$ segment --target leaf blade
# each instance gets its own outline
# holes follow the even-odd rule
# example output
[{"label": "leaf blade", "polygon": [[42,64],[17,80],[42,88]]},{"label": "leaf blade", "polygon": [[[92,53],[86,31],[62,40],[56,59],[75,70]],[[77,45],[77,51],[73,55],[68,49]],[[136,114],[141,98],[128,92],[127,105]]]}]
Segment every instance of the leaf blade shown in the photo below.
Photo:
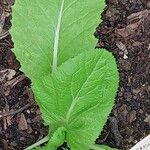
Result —
[{"label": "leaf blade", "polygon": [[[22,66],[21,70],[32,80],[33,79],[49,73],[52,69],[52,64],[56,69],[56,65],[60,65],[64,62],[70,58],[75,56],[85,50],[89,50],[95,46],[96,42],[94,36],[92,37],[96,27],[99,23],[99,15],[103,9],[105,5],[104,0],[95,0],[91,2],[90,0],[73,0],[75,1],[67,0],[54,0],[56,1],[50,0],[49,1],[45,0],[41,1],[37,0],[32,1],[28,0],[21,0],[23,1],[16,0],[15,6],[13,8],[13,12],[12,27],[11,31],[12,35],[15,45],[13,50],[16,55],[18,60],[21,62]],[[31,68],[36,71],[34,73]],[[63,10],[61,9],[64,5]],[[94,16],[97,15],[97,17]]]},{"label": "leaf blade", "polygon": [[[82,144],[83,149],[88,150],[90,145],[94,144],[95,139],[97,138],[105,123],[114,103],[114,100],[118,86],[118,75],[117,66],[113,57],[110,53],[104,50],[97,50],[93,51],[85,52],[78,56],[68,61],[63,64],[51,75],[45,77],[42,83],[37,83],[37,85],[33,87],[33,89],[42,112],[45,120],[50,126],[53,130],[53,132],[58,128],[62,126],[67,129],[66,139],[70,148],[73,150],[80,150]],[[50,118],[54,118],[55,116],[55,121]]]}]

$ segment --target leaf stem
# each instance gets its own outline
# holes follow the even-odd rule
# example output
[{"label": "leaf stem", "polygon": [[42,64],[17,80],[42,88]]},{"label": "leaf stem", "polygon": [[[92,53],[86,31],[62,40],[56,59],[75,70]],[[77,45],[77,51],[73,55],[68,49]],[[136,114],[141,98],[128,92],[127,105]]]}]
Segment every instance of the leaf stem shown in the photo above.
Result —
[{"label": "leaf stem", "polygon": [[25,149],[26,150],[30,150],[48,141],[48,136],[45,137],[39,141],[30,146]]},{"label": "leaf stem", "polygon": [[59,13],[57,25],[55,33],[54,46],[53,58],[52,71],[56,70],[58,61],[58,52],[59,38],[61,23],[62,15],[63,15],[64,1],[66,0],[62,0],[60,11]]},{"label": "leaf stem", "polygon": [[99,145],[95,144],[90,146],[90,150],[118,150],[116,148],[112,148],[108,146],[104,145]]}]

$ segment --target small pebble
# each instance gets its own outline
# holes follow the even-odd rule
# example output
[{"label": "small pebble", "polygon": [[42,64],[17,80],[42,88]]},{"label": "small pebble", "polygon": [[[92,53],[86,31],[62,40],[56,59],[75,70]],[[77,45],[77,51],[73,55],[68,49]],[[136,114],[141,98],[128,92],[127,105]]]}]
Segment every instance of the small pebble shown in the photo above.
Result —
[{"label": "small pebble", "polygon": [[29,114],[30,114],[30,110],[25,111]]}]

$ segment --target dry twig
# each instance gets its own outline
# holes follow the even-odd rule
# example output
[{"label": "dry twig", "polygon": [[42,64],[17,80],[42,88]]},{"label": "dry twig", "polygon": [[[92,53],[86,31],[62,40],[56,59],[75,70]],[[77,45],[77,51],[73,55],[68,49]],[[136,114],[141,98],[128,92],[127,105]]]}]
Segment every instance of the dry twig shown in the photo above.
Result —
[{"label": "dry twig", "polygon": [[23,111],[32,105],[34,104],[32,103],[28,103],[28,104],[15,111],[11,111],[3,113],[0,113],[0,119],[8,116],[12,116],[22,112]]}]

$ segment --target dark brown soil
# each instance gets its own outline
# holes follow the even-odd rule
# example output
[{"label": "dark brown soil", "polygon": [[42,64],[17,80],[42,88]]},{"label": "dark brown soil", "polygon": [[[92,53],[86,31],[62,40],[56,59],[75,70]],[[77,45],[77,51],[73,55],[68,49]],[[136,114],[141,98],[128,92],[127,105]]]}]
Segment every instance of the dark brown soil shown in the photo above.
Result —
[{"label": "dark brown soil", "polygon": [[[112,52],[116,57],[120,73],[120,86],[116,100],[116,104],[104,129],[101,136],[97,139],[97,143],[101,143],[120,148],[121,150],[125,150],[129,149],[139,141],[150,133],[150,0],[107,0],[107,6],[103,14],[103,22],[97,29],[95,35],[99,40],[97,47],[102,47]],[[25,77],[22,72],[19,71],[20,66],[11,50],[13,46],[9,33],[7,32],[10,27],[11,6],[14,0],[0,0],[0,150],[22,150],[47,135],[47,130],[42,123],[41,115],[37,106],[34,102],[30,88],[30,80]]]}]

